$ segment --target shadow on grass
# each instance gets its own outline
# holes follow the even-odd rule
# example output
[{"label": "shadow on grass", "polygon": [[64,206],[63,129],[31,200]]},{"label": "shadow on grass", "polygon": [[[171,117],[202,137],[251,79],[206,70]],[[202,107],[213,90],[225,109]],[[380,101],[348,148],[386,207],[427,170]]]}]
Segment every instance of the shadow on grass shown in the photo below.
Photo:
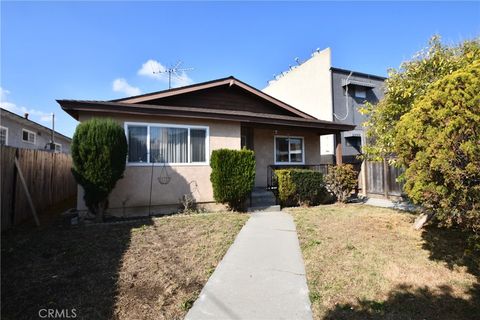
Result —
[{"label": "shadow on grass", "polygon": [[403,319],[407,320],[426,319],[443,319],[447,320],[474,319],[478,319],[480,314],[479,297],[480,288],[477,284],[471,291],[472,298],[467,300],[454,296],[449,286],[441,286],[434,291],[426,287],[420,288],[414,288],[406,284],[402,284],[390,292],[386,300],[382,301],[360,300],[354,305],[348,304],[338,305],[333,309],[328,312],[324,318],[329,320],[346,319],[356,320],[365,319]]},{"label": "shadow on grass", "polygon": [[63,312],[71,316],[75,313],[77,319],[107,319],[114,318],[113,314],[117,292],[117,281],[124,253],[129,247],[132,229],[152,224],[152,220],[142,220],[115,225],[95,225],[77,228],[68,228],[54,224],[40,229],[28,230],[12,230],[2,235],[2,270],[1,281],[2,285],[1,308],[2,319],[38,319],[40,309],[55,309]]},{"label": "shadow on grass", "polygon": [[448,268],[452,269],[457,266],[463,266],[467,267],[468,272],[475,276],[480,282],[480,258],[477,253],[471,252],[467,243],[467,239],[471,234],[460,230],[451,228],[449,229],[439,227],[435,225],[428,225],[422,233],[422,237],[424,240],[423,249],[428,250],[430,255],[429,258],[434,261],[441,261],[445,262]]},{"label": "shadow on grass", "polygon": [[448,268],[453,269],[457,267],[466,267],[468,272],[476,277],[477,281],[466,293],[467,298],[462,298],[454,295],[451,287],[446,285],[435,288],[423,287],[414,287],[408,284],[401,284],[389,292],[387,299],[382,301],[360,300],[355,304],[347,304],[339,305],[327,312],[324,319],[409,319],[443,319],[447,320],[480,319],[480,288],[479,257],[464,253],[468,250],[467,242],[468,234],[459,230],[440,228],[432,224],[422,231],[422,237],[424,241],[422,248],[429,251],[429,258],[434,261],[443,261]]}]

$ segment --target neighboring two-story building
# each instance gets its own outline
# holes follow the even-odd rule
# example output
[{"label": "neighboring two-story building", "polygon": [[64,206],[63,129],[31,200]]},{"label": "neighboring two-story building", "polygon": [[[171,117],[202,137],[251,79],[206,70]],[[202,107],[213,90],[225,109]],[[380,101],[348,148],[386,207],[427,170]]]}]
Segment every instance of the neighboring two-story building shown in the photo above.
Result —
[{"label": "neighboring two-story building", "polygon": [[[351,124],[356,126],[354,130],[341,133],[343,163],[358,163],[362,162],[356,157],[361,153],[361,147],[365,142],[365,134],[362,124],[365,120],[364,116],[359,112],[359,108],[367,101],[374,104],[378,102],[384,95],[384,77],[331,67],[331,49],[314,52],[309,60],[295,66],[290,67],[290,70],[275,77],[263,91],[272,96],[295,106],[302,111],[319,119],[347,124]],[[335,163],[335,137],[330,135],[320,137],[320,144],[321,162],[326,164]]]},{"label": "neighboring two-story building", "polygon": [[[23,117],[2,108],[0,108],[0,145],[4,145],[18,148],[33,149],[49,150],[57,152],[70,153],[71,138],[55,131],[54,130],[52,135],[52,129],[42,125],[29,119],[27,113]],[[53,138],[53,146],[51,146],[52,140]]]}]

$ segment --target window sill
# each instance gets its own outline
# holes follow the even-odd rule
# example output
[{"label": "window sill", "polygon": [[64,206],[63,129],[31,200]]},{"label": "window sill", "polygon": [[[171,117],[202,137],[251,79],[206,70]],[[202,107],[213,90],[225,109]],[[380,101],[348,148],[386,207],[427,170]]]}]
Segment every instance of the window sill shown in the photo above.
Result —
[{"label": "window sill", "polygon": [[[195,166],[209,166],[209,163],[205,162],[206,163],[159,163],[155,163],[154,162],[153,167],[164,167],[162,166],[171,167],[176,167]],[[152,163],[126,163],[127,168],[128,167],[152,167]]]},{"label": "window sill", "polygon": [[275,162],[274,165],[280,165],[278,166],[285,165],[305,165],[305,162]]}]

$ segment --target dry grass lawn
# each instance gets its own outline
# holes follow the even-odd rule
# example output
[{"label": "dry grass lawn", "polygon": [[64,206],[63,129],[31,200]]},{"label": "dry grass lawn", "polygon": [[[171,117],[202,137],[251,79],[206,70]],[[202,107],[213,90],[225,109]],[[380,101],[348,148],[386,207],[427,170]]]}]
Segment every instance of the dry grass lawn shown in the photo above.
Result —
[{"label": "dry grass lawn", "polygon": [[210,214],[180,215],[153,219],[148,221],[76,228],[52,226],[40,230],[18,231],[2,235],[2,319],[37,319],[39,308],[76,309],[77,319],[182,319],[191,305],[247,219],[249,215],[229,213]]},{"label": "dry grass lawn", "polygon": [[480,281],[479,266],[474,259],[464,256],[465,243],[461,232],[432,228],[422,231],[415,231],[412,227],[413,215],[392,210],[361,205],[332,205],[312,208],[289,209],[296,223],[306,268],[310,296],[315,319],[480,319]]}]

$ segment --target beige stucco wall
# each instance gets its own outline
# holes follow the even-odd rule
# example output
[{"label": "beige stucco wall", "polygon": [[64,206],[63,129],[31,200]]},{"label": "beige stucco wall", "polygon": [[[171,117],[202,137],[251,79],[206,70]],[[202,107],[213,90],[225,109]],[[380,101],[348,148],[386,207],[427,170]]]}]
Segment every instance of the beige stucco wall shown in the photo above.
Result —
[{"label": "beige stucco wall", "polygon": [[318,134],[292,129],[281,129],[277,130],[273,129],[269,129],[255,128],[253,132],[254,138],[254,147],[256,162],[256,170],[255,187],[265,187],[267,184],[267,176],[268,166],[275,164],[274,153],[274,138],[276,135],[283,136],[298,136],[304,138],[305,160],[305,164],[320,164],[320,147]]},{"label": "beige stucco wall", "polygon": [[[160,184],[157,179],[161,174],[162,166],[154,167],[152,195],[152,206],[164,205],[178,206],[180,197],[185,194],[190,194],[199,202],[213,202],[213,193],[210,178],[211,169],[209,165],[186,165],[168,166],[166,168],[171,180],[169,184]],[[240,149],[240,123],[236,122],[216,121],[211,120],[145,116],[133,116],[113,115],[103,115],[118,121],[123,127],[125,122],[141,122],[171,124],[209,126],[209,152],[219,148]],[[148,206],[150,194],[151,172],[152,166],[138,166],[127,164],[123,180],[119,180],[109,198],[110,211],[117,212],[127,208]],[[82,191],[79,187],[77,209],[85,210]],[[82,113],[79,120],[84,121],[92,117],[92,114]],[[102,115],[96,114],[97,117]]]},{"label": "beige stucco wall", "polygon": [[[331,72],[331,51],[329,47],[321,51],[313,53],[311,58],[305,61],[300,65],[284,73],[276,79],[270,81],[267,87],[263,89],[264,92],[295,107],[296,108],[322,120],[333,121],[332,81]],[[321,153],[324,155],[334,155],[334,140],[333,135],[326,135],[321,137]]]}]

